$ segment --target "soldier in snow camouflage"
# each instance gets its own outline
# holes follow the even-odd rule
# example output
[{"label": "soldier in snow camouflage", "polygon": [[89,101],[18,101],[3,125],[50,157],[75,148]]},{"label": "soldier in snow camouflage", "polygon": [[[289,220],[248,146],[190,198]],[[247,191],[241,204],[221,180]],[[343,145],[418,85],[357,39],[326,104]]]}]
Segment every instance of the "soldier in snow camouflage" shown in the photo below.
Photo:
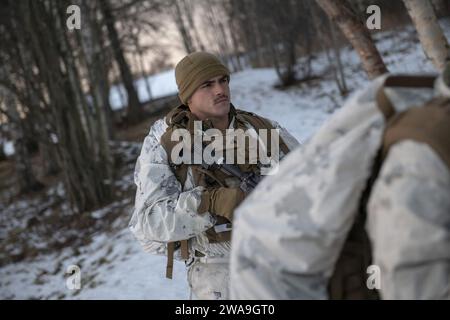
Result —
[{"label": "soldier in snow camouflage", "polygon": [[[450,299],[450,89],[441,76],[436,80],[427,78],[389,77],[385,75],[373,81],[369,86],[352,97],[318,132],[308,143],[289,154],[280,166],[278,174],[264,180],[237,211],[235,217],[230,264],[231,298],[238,299],[368,299],[380,297],[384,299]],[[366,269],[371,263],[378,268],[379,283],[373,288],[367,285],[368,275]],[[389,105],[389,113],[383,106],[383,101]],[[427,84],[421,88],[419,80]]]},{"label": "soldier in snow camouflage", "polygon": [[[145,139],[135,170],[135,181],[137,188],[134,211],[130,223],[130,229],[143,246],[146,251],[157,254],[167,254],[169,258],[167,276],[171,277],[171,258],[185,260],[188,270],[188,281],[195,299],[229,299],[229,284],[230,226],[233,222],[233,211],[247,195],[239,186],[239,181],[216,170],[205,171],[201,166],[193,164],[176,164],[173,158],[175,147],[172,134],[179,129],[187,130],[191,136],[196,136],[196,121],[202,121],[200,134],[204,136],[209,128],[217,129],[226,135],[226,129],[232,130],[241,129],[245,130],[278,129],[281,149],[279,153],[280,159],[299,144],[286,130],[276,123],[253,114],[236,109],[230,103],[230,94],[228,85],[230,73],[226,67],[213,55],[201,51],[189,55],[180,61],[175,70],[180,99],[183,104],[170,112],[164,119],[156,122]],[[259,157],[256,163],[244,163],[236,165],[242,172],[249,173],[260,173],[261,165]],[[224,147],[224,153],[235,151],[235,143]],[[270,149],[256,137],[258,145]]]}]

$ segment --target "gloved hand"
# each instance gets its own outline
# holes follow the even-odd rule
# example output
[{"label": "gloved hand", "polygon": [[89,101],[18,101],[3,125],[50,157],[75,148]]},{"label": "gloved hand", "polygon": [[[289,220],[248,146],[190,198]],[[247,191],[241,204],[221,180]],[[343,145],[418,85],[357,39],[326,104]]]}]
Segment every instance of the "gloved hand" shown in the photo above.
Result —
[{"label": "gloved hand", "polygon": [[233,214],[236,207],[243,201],[245,197],[245,193],[239,188],[232,188],[221,187],[215,188],[207,189],[203,192],[201,202],[198,209],[198,213],[203,213],[207,211],[214,214],[224,217],[229,221],[232,222],[233,218]]}]

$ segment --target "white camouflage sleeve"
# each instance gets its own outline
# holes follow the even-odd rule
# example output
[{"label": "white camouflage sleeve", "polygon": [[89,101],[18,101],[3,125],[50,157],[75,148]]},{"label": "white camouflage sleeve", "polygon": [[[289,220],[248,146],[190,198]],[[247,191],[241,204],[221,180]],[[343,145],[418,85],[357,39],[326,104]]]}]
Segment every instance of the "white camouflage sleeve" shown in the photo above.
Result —
[{"label": "white camouflage sleeve", "polygon": [[375,184],[369,201],[367,227],[372,244],[374,263],[379,269],[380,291],[384,299],[450,299],[450,200],[449,196],[450,184],[450,170],[429,145],[409,140],[405,140],[393,146],[390,150]]},{"label": "white camouflage sleeve", "polygon": [[325,124],[308,143],[288,154],[280,165],[277,173],[264,179],[235,212],[230,263],[230,295],[232,299],[328,299],[327,287],[340,251],[356,216],[360,197],[372,168],[372,160],[376,154],[382,136],[384,120],[373,99],[382,80],[380,79],[365,90],[356,95]]},{"label": "white camouflage sleeve", "polygon": [[134,177],[137,187],[134,211],[129,226],[131,231],[140,242],[144,244],[150,241],[166,242],[186,239],[196,236],[213,226],[215,222],[214,218],[208,213],[198,214],[197,210],[200,203],[203,187],[196,187],[190,190],[183,191],[180,183],[169,166],[166,152],[160,143],[160,138],[164,130],[165,122],[160,120],[153,125],[144,141],[140,156],[137,160]]}]

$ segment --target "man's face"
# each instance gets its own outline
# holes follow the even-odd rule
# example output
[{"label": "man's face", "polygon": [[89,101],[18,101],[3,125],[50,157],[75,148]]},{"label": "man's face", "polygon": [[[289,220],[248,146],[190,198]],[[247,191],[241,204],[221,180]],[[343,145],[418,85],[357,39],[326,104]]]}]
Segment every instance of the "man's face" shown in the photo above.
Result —
[{"label": "man's face", "polygon": [[219,76],[209,79],[199,86],[188,101],[188,104],[191,112],[201,120],[210,119],[221,119],[228,115],[230,108],[230,91],[228,81],[228,76]]}]

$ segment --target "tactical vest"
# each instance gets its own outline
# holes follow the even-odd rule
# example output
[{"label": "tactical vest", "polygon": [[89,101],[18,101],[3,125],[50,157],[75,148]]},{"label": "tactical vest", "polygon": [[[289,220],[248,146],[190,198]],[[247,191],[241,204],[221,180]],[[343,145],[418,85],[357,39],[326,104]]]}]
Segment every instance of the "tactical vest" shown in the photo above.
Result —
[{"label": "tactical vest", "polygon": [[410,108],[406,111],[397,113],[385,92],[385,87],[432,88],[436,77],[420,76],[390,76],[379,90],[376,97],[378,105],[386,120],[386,127],[378,154],[375,160],[371,176],[368,180],[367,185],[362,195],[359,206],[359,213],[348,235],[336,264],[335,269],[328,286],[330,299],[378,299],[378,293],[374,290],[369,290],[366,284],[367,278],[367,267],[372,264],[371,245],[365,229],[366,209],[372,186],[376,179],[383,162],[391,146],[398,142],[408,139],[427,144],[437,153],[450,169],[450,99],[441,97],[435,98],[426,103],[422,106]]},{"label": "tactical vest", "polygon": [[[214,187],[228,187],[232,178],[217,170],[213,171],[203,169],[201,165],[193,164],[183,164],[175,165],[171,157],[173,147],[180,142],[171,140],[172,132],[176,129],[187,129],[192,135],[193,125],[193,121],[197,120],[190,112],[188,106],[182,105],[167,113],[166,120],[168,127],[166,131],[161,138],[161,144],[165,150],[168,157],[169,164],[178,180],[184,186],[186,181],[189,167],[191,168],[195,186]],[[267,150],[271,150],[271,140],[270,129],[275,129],[270,121],[253,113],[236,109],[231,105],[229,114],[230,120],[234,117],[235,127],[244,131],[248,129],[247,124],[250,124],[258,133],[260,129],[268,129],[268,134],[266,144]],[[182,259],[187,260],[189,256],[187,239],[180,241],[168,243],[168,260],[166,274],[166,278],[172,278],[173,260],[174,251],[180,247]],[[212,243],[230,241],[231,237],[231,231],[226,231],[217,233],[213,227],[205,232],[209,242]],[[247,164],[237,164],[240,170],[245,173],[252,171],[254,172],[260,170],[256,164]],[[280,136],[279,143],[280,150],[286,155],[290,150]],[[230,222],[225,218],[220,216],[216,216],[217,224],[224,224]],[[212,128],[212,124],[205,120],[203,129]],[[267,155],[270,156],[270,151]]]}]

